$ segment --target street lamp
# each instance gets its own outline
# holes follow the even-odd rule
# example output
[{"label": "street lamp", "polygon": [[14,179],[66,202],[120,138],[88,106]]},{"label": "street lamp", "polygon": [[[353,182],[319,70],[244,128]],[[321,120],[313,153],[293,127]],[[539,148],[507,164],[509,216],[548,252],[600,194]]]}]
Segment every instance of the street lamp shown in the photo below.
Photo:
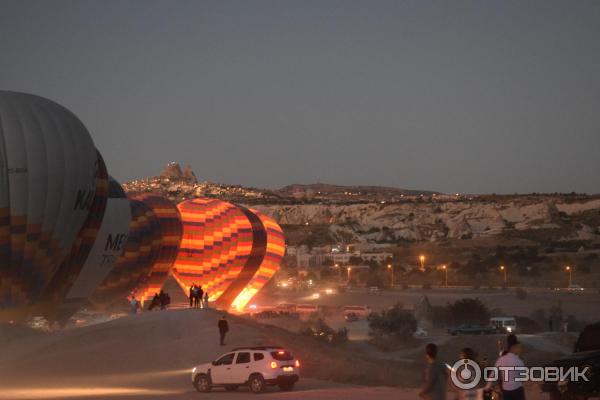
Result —
[{"label": "street lamp", "polygon": [[350,282],[351,272],[351,267],[347,267],[347,277],[348,283]]},{"label": "street lamp", "polygon": [[442,270],[444,271],[445,275],[445,287],[448,287],[448,270],[446,265],[442,265]]},{"label": "street lamp", "polygon": [[342,276],[341,269],[338,263],[337,264],[336,262],[335,267],[338,271],[338,280],[340,281],[342,280]]},{"label": "street lamp", "polygon": [[569,274],[569,288],[572,284],[572,270],[571,266],[566,266],[565,269]]},{"label": "street lamp", "polygon": [[394,283],[394,270],[392,265],[390,264],[388,264],[387,267],[391,272],[391,286],[393,289]]},{"label": "street lamp", "polygon": [[425,257],[424,255],[420,255],[419,258],[421,267],[421,271],[424,271],[425,269]]},{"label": "street lamp", "polygon": [[502,266],[501,264],[500,269],[503,273],[504,284],[506,287],[507,283],[507,269],[503,264]]}]

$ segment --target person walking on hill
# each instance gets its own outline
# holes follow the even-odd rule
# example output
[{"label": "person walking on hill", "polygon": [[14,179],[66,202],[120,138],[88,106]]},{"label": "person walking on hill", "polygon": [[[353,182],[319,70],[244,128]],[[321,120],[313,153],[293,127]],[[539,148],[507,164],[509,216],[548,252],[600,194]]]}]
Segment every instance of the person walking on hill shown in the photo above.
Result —
[{"label": "person walking on hill", "polygon": [[418,397],[428,400],[446,400],[447,388],[447,380],[448,376],[447,371],[447,367],[442,363],[437,360],[438,347],[433,343],[427,344],[425,349],[427,366],[424,372],[424,383]]},{"label": "person walking on hill", "polygon": [[226,335],[229,330],[229,327],[228,322],[225,315],[222,315],[218,322],[218,327],[220,335],[220,345],[223,346],[225,345],[224,341]]}]

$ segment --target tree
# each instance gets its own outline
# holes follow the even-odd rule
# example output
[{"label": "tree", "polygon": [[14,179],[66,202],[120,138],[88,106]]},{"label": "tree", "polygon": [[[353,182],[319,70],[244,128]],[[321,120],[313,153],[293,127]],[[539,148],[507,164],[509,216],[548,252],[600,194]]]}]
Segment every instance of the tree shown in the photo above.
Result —
[{"label": "tree", "polygon": [[411,337],[417,329],[417,321],[411,312],[402,309],[402,306],[398,303],[393,307],[378,313],[376,312],[370,314],[367,319],[369,323],[369,326],[374,336],[383,336],[399,338],[404,338]]},{"label": "tree", "polygon": [[486,305],[482,301],[477,298],[464,298],[458,300],[452,304],[448,305],[450,316],[455,324],[462,324],[466,323],[479,324],[485,324],[489,321],[490,315],[490,311]]}]

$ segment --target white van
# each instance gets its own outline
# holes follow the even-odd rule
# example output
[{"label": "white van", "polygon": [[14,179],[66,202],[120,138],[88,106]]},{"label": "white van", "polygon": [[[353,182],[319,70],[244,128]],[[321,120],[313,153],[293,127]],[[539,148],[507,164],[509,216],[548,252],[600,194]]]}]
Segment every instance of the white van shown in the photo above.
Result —
[{"label": "white van", "polygon": [[517,328],[516,321],[514,317],[491,317],[490,320],[490,326],[495,327],[498,331],[508,333],[515,333]]}]

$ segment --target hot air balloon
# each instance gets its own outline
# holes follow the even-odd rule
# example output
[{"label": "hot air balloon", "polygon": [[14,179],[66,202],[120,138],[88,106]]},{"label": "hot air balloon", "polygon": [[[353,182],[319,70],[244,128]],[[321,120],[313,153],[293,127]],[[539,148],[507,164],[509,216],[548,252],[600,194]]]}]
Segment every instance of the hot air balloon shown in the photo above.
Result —
[{"label": "hot air balloon", "polygon": [[177,256],[182,236],[182,226],[179,211],[176,205],[169,200],[163,197],[151,194],[145,194],[132,197],[134,199],[142,202],[152,210],[158,219],[162,240],[162,244],[159,255],[151,270],[149,275],[146,280],[135,289],[136,297],[143,303],[151,298],[161,290],[170,272],[174,262]]},{"label": "hot air balloon", "polygon": [[79,119],[65,108],[47,99],[32,95],[14,92],[0,91],[0,319],[24,318],[27,314],[26,308],[40,299],[50,281],[72,249],[73,245],[87,218],[94,199],[98,162],[97,153],[90,135]]},{"label": "hot air balloon", "polygon": [[[104,212],[101,218],[100,226],[90,231],[82,230],[81,234],[82,240],[86,240],[86,235],[94,236],[93,246],[87,251],[87,255],[83,261],[82,265],[77,268],[72,268],[71,278],[68,286],[63,282],[64,294],[59,306],[53,309],[46,315],[60,322],[64,323],[77,311],[85,306],[89,298],[96,289],[105,279],[123,252],[127,240],[131,216],[130,202],[120,185],[115,179],[109,176],[108,183],[108,195]],[[91,225],[97,225],[96,217],[91,213],[88,219],[93,221]]]},{"label": "hot air balloon", "polygon": [[210,294],[211,301],[216,301],[217,307],[228,308],[233,304],[242,309],[279,267],[279,254],[283,252],[283,234],[275,222],[246,208],[215,199],[193,199],[178,204],[183,224],[183,235],[178,255],[173,268],[173,276],[186,293],[192,284],[197,284]]},{"label": "hot air balloon", "polygon": [[89,214],[77,238],[74,242],[71,252],[61,265],[46,288],[42,300],[32,307],[32,314],[39,315],[43,315],[49,320],[57,320],[58,316],[58,310],[65,297],[68,290],[72,287],[89,255],[96,240],[97,235],[100,229],[106,208],[109,193],[109,177],[101,154],[97,152],[98,164],[95,194]]},{"label": "hot air balloon", "polygon": [[264,287],[280,268],[282,260],[285,254],[285,238],[282,230],[275,220],[263,214],[256,210],[249,210],[259,217],[266,232],[267,237],[266,252],[257,271],[243,289],[232,302],[231,306],[238,312],[242,312],[249,301]]},{"label": "hot air balloon", "polygon": [[144,203],[133,198],[130,203],[132,217],[129,227],[127,240],[124,245],[124,251],[103,281],[95,290],[89,300],[96,308],[103,309],[125,304],[129,295],[133,295],[139,299],[138,294],[134,292],[137,287],[146,287],[153,267],[159,258],[163,242],[159,217]]}]

